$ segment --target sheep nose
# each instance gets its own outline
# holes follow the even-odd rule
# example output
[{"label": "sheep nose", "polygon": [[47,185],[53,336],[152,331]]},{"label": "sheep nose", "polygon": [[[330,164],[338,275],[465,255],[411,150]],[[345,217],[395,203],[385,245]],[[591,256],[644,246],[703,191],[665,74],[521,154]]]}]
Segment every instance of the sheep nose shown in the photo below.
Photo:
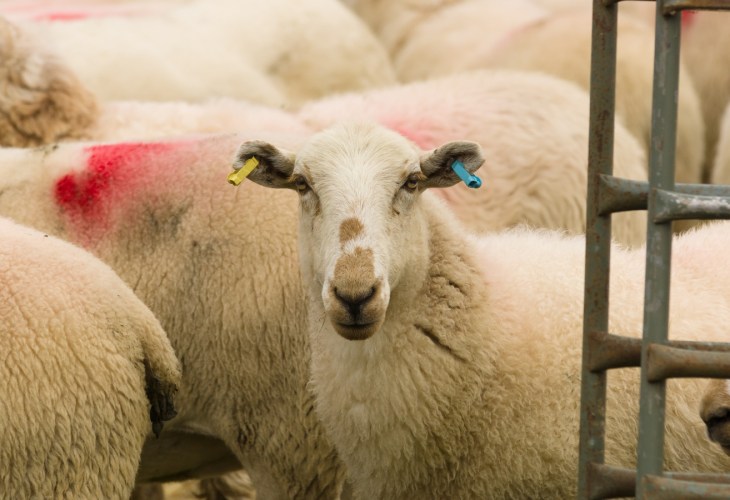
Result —
[{"label": "sheep nose", "polygon": [[351,316],[356,319],[361,313],[363,309],[374,297],[377,291],[377,286],[372,286],[371,288],[364,291],[343,291],[334,286],[333,293],[336,298],[348,311]]},{"label": "sheep nose", "polygon": [[730,425],[730,410],[726,407],[716,409],[711,415],[708,415],[704,418],[708,434],[711,440],[719,443],[725,447],[728,443],[728,425]]}]

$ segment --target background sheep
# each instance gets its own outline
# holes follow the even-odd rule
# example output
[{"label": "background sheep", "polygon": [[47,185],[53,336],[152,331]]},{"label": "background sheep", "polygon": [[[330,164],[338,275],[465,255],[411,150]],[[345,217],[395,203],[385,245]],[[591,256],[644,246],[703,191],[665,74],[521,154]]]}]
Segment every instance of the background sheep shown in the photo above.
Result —
[{"label": "background sheep", "polygon": [[69,67],[39,40],[0,17],[0,33],[6,41],[0,48],[6,59],[0,69],[0,80],[8,91],[0,97],[0,144],[4,146],[39,146],[70,139],[101,140],[124,140],[201,133],[240,131],[249,129],[270,130],[301,134],[310,132],[299,119],[286,111],[245,101],[225,98],[209,100],[203,103],[169,102],[111,101],[100,103],[76,77]]},{"label": "background sheep", "polygon": [[77,21],[22,23],[28,29],[35,28],[59,53],[83,82],[101,99],[198,100],[210,97],[234,97],[277,106],[292,105],[333,92],[365,88],[394,82],[394,75],[386,53],[377,40],[361,22],[336,0],[315,0],[301,3],[288,0],[257,1],[219,0],[212,2],[199,0],[177,6],[164,13],[133,17],[127,16],[81,19]]},{"label": "background sheep", "polygon": [[[311,128],[322,129],[344,119],[372,119],[397,131],[425,149],[459,138],[478,142],[486,153],[487,161],[482,171],[486,183],[482,189],[472,190],[462,185],[439,192],[470,229],[482,232],[501,229],[522,223],[578,233],[584,231],[586,188],[587,182],[588,98],[584,91],[569,83],[550,76],[527,72],[481,71],[379,90],[333,97],[305,105],[298,114]],[[614,172],[623,178],[646,179],[645,155],[635,139],[617,122],[616,126]],[[639,245],[645,240],[645,213],[631,212],[614,216],[614,238],[626,245]]]},{"label": "background sheep", "polygon": [[704,393],[701,403],[700,411],[700,415],[707,427],[708,435],[711,440],[718,443],[726,454],[730,455],[730,381],[717,379],[711,381]]},{"label": "background sheep", "polygon": [[[473,230],[490,231],[522,223],[577,232],[584,231],[584,210],[586,193],[588,100],[585,92],[557,79],[536,74],[483,71],[364,93],[356,93],[315,102],[307,106],[296,116],[281,110],[240,101],[222,100],[202,104],[170,103],[104,102],[93,124],[77,134],[93,140],[125,140],[201,132],[260,130],[277,130],[300,136],[347,117],[373,118],[417,141],[423,147],[431,147],[455,137],[465,137],[479,142],[491,155],[485,174],[490,179],[481,193],[458,186],[442,194]],[[626,178],[645,179],[645,157],[636,142],[618,124],[616,139],[616,173]],[[630,245],[643,242],[645,230],[643,213],[616,215],[615,234],[617,240]],[[44,118],[53,123],[55,117],[38,116],[38,126]],[[476,212],[471,209],[475,204],[481,208]]]},{"label": "background sheep", "polygon": [[[357,498],[568,498],[575,495],[580,387],[584,238],[520,230],[478,238],[469,236],[437,198],[419,192],[460,182],[449,166],[457,158],[472,172],[484,161],[476,143],[455,142],[425,153],[395,133],[375,126],[338,126],[313,137],[295,155],[263,141],[244,143],[238,152],[237,166],[254,155],[260,162],[249,178],[265,186],[297,190],[300,198],[300,265],[309,297],[309,330],[312,353],[312,383],[319,415],[345,463]],[[725,337],[730,292],[730,267],[710,265],[730,243],[730,224],[717,224],[686,235],[675,243],[672,288],[672,335],[717,340]],[[730,460],[709,445],[695,416],[698,380],[683,380],[669,385],[665,466],[671,470],[727,470]],[[641,330],[645,250],[613,249],[611,332],[636,336]],[[630,466],[635,460],[637,381],[636,371],[621,370],[611,374],[608,416],[608,463]]]},{"label": "background sheep", "polygon": [[[176,446],[185,447],[185,436],[209,435],[222,439],[249,473],[261,498],[335,498],[345,474],[312,409],[313,399],[307,388],[309,352],[304,323],[305,309],[297,265],[295,201],[283,194],[274,196],[250,182],[235,190],[226,181],[232,155],[242,138],[233,134],[200,139],[190,138],[158,143],[66,144],[35,150],[0,149],[1,213],[86,247],[116,270],[160,320],[185,369],[176,402],[179,413],[159,439],[176,432]],[[150,459],[163,460],[167,470],[174,468],[179,458],[173,453]],[[292,138],[272,135],[286,141]]]},{"label": "background sheep", "polygon": [[720,124],[712,174],[712,183],[717,184],[730,184],[730,104],[726,108]]},{"label": "background sheep", "polygon": [[730,14],[723,12],[696,12],[689,16],[684,12],[682,36],[682,54],[697,88],[700,99],[706,127],[706,168],[707,176],[704,182],[708,182],[709,172],[715,159],[721,138],[720,134],[723,112],[730,101],[730,33],[727,28]]},{"label": "background sheep", "polygon": [[[587,90],[589,82],[591,39],[591,11],[582,5],[578,8],[552,12],[532,2],[524,1],[514,6],[491,0],[442,2],[418,1],[386,9],[387,2],[364,0],[354,4],[374,30],[398,32],[391,37],[401,42],[389,45],[398,77],[405,81],[437,77],[445,74],[483,68],[501,68],[544,72],[576,83]],[[654,31],[646,23],[623,13],[619,18],[616,103],[617,114],[648,152],[650,146],[651,104]],[[701,182],[705,151],[703,142],[704,126],[700,102],[689,72],[682,65],[677,139],[677,179],[681,182]],[[484,36],[485,26],[489,26],[493,35]],[[434,33],[455,35],[434,37]]]},{"label": "background sheep", "polygon": [[109,268],[85,252],[68,243],[0,218],[0,348],[2,352],[0,402],[0,489],[7,498],[128,498],[133,487],[143,442],[150,431],[150,418],[159,433],[162,421],[173,417],[172,399],[180,381],[179,364],[163,331],[154,316]]},{"label": "background sheep", "polygon": [[34,38],[0,17],[0,80],[3,90],[0,94],[0,141],[1,145],[34,146],[64,139],[82,138],[93,124],[98,112],[95,98],[54,54],[36,42]]}]

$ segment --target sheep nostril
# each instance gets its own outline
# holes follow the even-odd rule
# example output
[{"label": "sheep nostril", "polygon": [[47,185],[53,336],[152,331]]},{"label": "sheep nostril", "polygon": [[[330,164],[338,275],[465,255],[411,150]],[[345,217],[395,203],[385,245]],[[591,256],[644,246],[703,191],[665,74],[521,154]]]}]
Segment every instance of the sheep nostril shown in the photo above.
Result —
[{"label": "sheep nostril", "polygon": [[722,432],[721,427],[726,426],[730,423],[730,409],[726,408],[721,408],[713,413],[705,422],[710,439],[714,441],[718,441],[718,434]]},{"label": "sheep nostril", "polygon": [[349,312],[353,317],[357,317],[360,313],[362,309],[375,295],[377,290],[377,286],[374,286],[364,293],[346,293],[336,287],[333,288],[333,294],[341,304],[347,308]]}]

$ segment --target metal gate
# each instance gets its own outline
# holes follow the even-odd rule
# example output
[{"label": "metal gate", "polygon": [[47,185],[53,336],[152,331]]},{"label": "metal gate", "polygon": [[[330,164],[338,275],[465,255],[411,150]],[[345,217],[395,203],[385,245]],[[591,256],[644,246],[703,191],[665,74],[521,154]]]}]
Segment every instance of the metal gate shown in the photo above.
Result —
[{"label": "metal gate", "polygon": [[[618,0],[594,0],[591,73],[589,161],[586,234],[586,261],[580,431],[580,451],[578,497],[583,500],[635,496],[642,499],[691,499],[730,498],[730,475],[663,472],[664,418],[666,379],[674,377],[709,377],[730,378],[730,354],[730,344],[669,341],[667,335],[672,233],[670,221],[681,219],[730,219],[730,203],[718,210],[717,196],[730,202],[730,186],[675,184],[674,175],[681,10],[711,10],[730,9],[730,0],[656,0],[656,25],[651,148],[649,155],[649,182],[630,181],[612,176],[617,23]],[[611,334],[608,330],[608,303],[610,256],[611,213],[627,210],[648,210],[648,220],[643,339],[636,339]],[[638,458],[636,471],[604,464],[606,392],[606,375],[608,369],[641,366],[641,377]]]}]

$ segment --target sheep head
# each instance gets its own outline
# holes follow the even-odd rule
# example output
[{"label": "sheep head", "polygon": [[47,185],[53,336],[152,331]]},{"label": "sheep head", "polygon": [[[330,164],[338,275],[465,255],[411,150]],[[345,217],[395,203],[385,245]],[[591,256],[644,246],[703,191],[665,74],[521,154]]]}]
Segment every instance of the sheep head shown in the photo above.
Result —
[{"label": "sheep head", "polygon": [[713,441],[718,443],[726,454],[730,455],[730,383],[726,380],[717,379],[710,381],[701,402],[700,415],[707,427],[708,437]]},{"label": "sheep head", "polygon": [[0,16],[0,84],[2,88],[0,95],[0,146],[26,147],[43,145],[65,139],[83,139],[88,137],[99,113],[99,108],[95,97],[78,79],[71,69],[36,38]]},{"label": "sheep head", "polygon": [[479,145],[467,142],[451,142],[433,151],[423,152],[399,134],[374,124],[341,124],[314,135],[295,156],[264,142],[245,142],[237,152],[235,168],[239,168],[252,156],[260,163],[249,178],[262,186],[295,189],[300,196],[300,261],[303,278],[310,287],[310,296],[320,301],[323,310],[336,332],[348,340],[364,340],[376,333],[384,322],[391,294],[406,275],[428,260],[427,231],[419,200],[421,192],[430,187],[448,187],[460,181],[450,166],[456,160],[461,161],[469,172],[475,171],[483,162]]}]

